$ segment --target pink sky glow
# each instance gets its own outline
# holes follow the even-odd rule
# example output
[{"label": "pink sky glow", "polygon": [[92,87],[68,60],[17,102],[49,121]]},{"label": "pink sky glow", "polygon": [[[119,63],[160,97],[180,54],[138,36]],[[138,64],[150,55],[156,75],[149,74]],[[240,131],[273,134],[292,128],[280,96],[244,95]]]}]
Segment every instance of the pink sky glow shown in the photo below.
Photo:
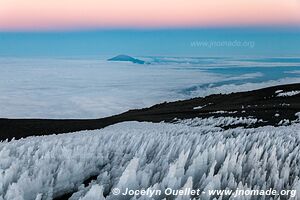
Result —
[{"label": "pink sky glow", "polygon": [[56,30],[102,28],[153,28],[176,27],[204,27],[249,26],[300,26],[300,0],[146,0],[43,0],[0,0],[0,30]]}]

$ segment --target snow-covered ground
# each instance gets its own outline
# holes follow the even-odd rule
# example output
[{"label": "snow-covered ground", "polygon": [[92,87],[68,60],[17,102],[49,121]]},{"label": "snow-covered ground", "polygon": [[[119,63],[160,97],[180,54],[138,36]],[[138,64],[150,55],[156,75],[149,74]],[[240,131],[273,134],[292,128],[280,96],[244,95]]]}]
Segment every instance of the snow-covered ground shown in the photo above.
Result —
[{"label": "snow-covered ground", "polygon": [[[162,190],[168,187],[174,189],[191,187],[203,190],[216,189],[235,188],[266,189],[273,188],[278,190],[285,189],[295,189],[300,191],[300,123],[296,122],[289,126],[250,128],[252,129],[238,128],[224,130],[218,127],[220,125],[257,122],[256,119],[210,118],[205,120],[199,119],[184,120],[175,124],[159,123],[126,122],[110,126],[100,130],[79,132],[67,134],[36,137],[10,141],[4,141],[0,143],[0,199],[11,200],[49,200],[56,196],[75,189],[76,191],[70,199],[75,200],[113,200],[130,199],[129,197],[112,195],[112,188],[145,189],[149,188]],[[83,181],[93,175],[98,175],[97,179],[88,186],[81,185]],[[152,198],[135,196],[131,199],[152,199]],[[201,194],[201,200],[210,199],[206,194]],[[154,199],[164,199],[165,195],[152,197]],[[262,199],[262,196],[254,196],[250,199]],[[237,199],[249,199],[251,198],[238,197]],[[181,199],[189,199],[188,195]],[[271,198],[267,195],[266,200]],[[284,197],[280,199],[288,199]]]},{"label": "snow-covered ground", "polygon": [[300,94],[300,91],[292,91],[288,92],[282,92],[278,93],[278,95],[276,96],[281,97],[285,97],[294,96]]}]

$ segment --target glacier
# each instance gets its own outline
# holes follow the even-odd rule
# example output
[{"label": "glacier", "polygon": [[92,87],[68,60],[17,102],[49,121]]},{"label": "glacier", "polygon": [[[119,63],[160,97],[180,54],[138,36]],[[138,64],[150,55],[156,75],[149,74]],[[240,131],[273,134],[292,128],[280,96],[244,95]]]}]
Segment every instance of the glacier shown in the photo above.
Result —
[{"label": "glacier", "polygon": [[[49,200],[69,192],[73,192],[70,200],[117,200],[130,199],[134,200],[157,199],[194,199],[209,200],[237,199],[232,196],[209,196],[203,193],[199,197],[177,196],[167,197],[163,195],[150,197],[144,196],[117,196],[112,194],[112,188],[149,189],[167,189],[197,188],[202,190],[217,189],[255,189],[300,190],[300,120],[295,121],[289,126],[246,128],[240,127],[224,130],[220,126],[225,124],[235,124],[256,123],[259,119],[221,117],[217,118],[180,120],[176,123],[125,122],[113,125],[100,130],[76,132],[67,134],[32,137],[17,140],[5,141],[0,142],[0,200]],[[238,199],[296,199],[288,196],[243,196]],[[87,184],[83,184],[84,181],[93,176],[98,177]]]}]

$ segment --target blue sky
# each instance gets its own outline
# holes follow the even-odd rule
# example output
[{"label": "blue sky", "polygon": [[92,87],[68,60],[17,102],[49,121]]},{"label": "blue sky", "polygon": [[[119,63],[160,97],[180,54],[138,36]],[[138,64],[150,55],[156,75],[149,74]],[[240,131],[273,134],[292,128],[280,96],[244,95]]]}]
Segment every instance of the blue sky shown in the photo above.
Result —
[{"label": "blue sky", "polygon": [[[268,56],[300,56],[300,29],[295,28],[208,28],[204,29],[158,29],[154,30],[148,29],[144,30],[140,29],[132,30],[103,30],[83,31],[61,32],[4,32],[0,33],[0,56],[90,56],[124,54],[128,54],[138,56],[161,56],[165,55],[174,56]],[[232,42],[251,42],[252,46],[231,46],[226,44]],[[191,42],[210,43],[214,42],[215,46],[191,46]]]}]

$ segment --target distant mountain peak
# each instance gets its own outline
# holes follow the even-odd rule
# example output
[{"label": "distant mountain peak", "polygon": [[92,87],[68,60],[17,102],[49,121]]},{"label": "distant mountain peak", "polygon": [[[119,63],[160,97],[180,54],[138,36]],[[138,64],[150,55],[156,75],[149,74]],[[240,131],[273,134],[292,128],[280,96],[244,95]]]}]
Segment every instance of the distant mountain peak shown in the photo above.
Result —
[{"label": "distant mountain peak", "polygon": [[108,59],[108,61],[119,61],[126,62],[130,62],[138,64],[145,64],[146,62],[142,60],[134,58],[130,56],[121,54],[121,55],[116,56],[112,58]]}]

